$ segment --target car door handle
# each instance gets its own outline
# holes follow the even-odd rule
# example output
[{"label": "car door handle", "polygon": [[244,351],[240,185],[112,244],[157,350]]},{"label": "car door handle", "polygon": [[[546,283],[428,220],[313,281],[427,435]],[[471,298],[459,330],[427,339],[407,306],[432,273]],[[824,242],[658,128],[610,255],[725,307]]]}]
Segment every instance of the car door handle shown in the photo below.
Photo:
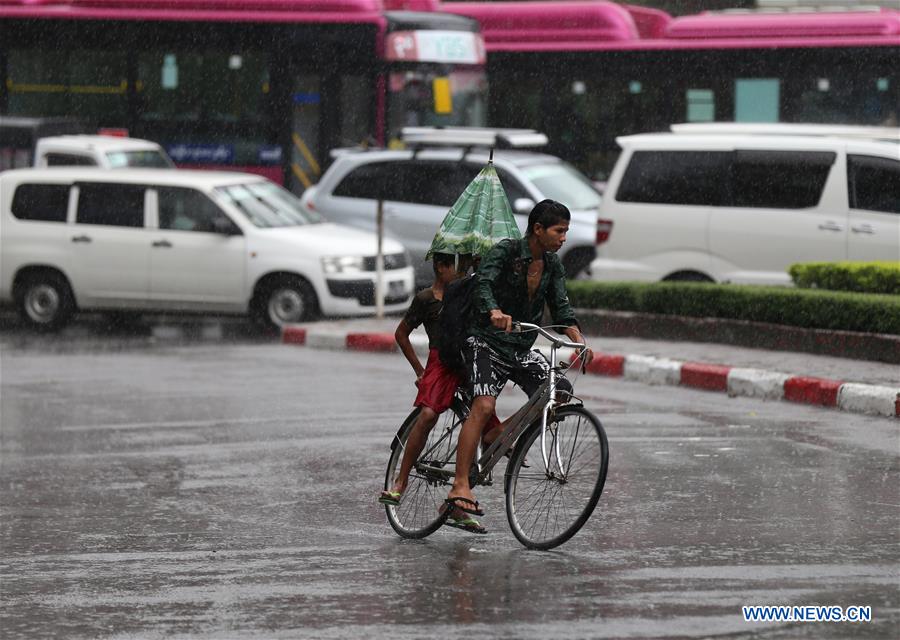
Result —
[{"label": "car door handle", "polygon": [[875,230],[872,226],[867,224],[864,224],[857,227],[851,227],[851,229],[854,233],[869,234],[875,234]]},{"label": "car door handle", "polygon": [[167,240],[157,240],[159,241],[154,241],[152,244],[153,247],[166,248],[171,248],[172,244]]},{"label": "car door handle", "polygon": [[75,236],[70,239],[74,243],[88,243],[92,242],[92,238],[88,236],[85,235]]},{"label": "car door handle", "polygon": [[843,231],[843,226],[833,222],[829,221],[825,223],[818,225],[819,230],[836,231]]}]

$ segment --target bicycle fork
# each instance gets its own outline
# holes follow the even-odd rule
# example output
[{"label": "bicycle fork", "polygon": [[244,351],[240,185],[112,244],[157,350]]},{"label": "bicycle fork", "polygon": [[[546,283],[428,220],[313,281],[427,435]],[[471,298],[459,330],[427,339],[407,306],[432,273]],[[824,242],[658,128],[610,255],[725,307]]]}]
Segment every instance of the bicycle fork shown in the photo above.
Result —
[{"label": "bicycle fork", "polygon": [[[556,401],[556,383],[557,349],[551,349],[549,380],[549,399],[542,412],[541,446],[541,450],[545,471],[549,477],[555,477],[556,473],[551,468],[549,456],[547,449],[548,416],[551,410],[555,405]],[[556,461],[556,467],[559,471],[558,479],[565,480],[565,472],[562,467],[559,437],[553,437],[554,453]]]}]

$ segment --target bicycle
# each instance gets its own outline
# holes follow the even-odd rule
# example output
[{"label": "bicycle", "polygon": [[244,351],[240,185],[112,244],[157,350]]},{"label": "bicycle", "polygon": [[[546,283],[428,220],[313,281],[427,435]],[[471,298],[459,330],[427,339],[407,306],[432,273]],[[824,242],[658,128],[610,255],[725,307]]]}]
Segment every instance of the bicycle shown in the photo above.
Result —
[{"label": "bicycle", "polygon": [[[581,348],[585,345],[566,340],[530,323],[514,323],[514,331],[537,331],[551,342],[549,378],[511,418],[498,439],[477,456],[470,472],[470,486],[489,486],[493,484],[493,468],[509,451],[511,456],[504,475],[507,519],[516,538],[527,548],[546,550],[563,544],[579,531],[592,514],[603,490],[608,468],[608,440],[600,422],[574,394],[557,402],[558,379],[565,376],[565,366],[557,361],[557,352],[560,347]],[[451,407],[432,430],[410,474],[408,485],[398,506],[385,505],[388,520],[394,530],[403,538],[423,538],[437,531],[449,517],[450,509],[442,509],[445,496],[455,476],[456,438],[469,412],[467,399],[458,391]],[[406,441],[418,415],[418,407],[404,421],[393,439],[385,479],[385,489],[390,487],[401,461]]]}]

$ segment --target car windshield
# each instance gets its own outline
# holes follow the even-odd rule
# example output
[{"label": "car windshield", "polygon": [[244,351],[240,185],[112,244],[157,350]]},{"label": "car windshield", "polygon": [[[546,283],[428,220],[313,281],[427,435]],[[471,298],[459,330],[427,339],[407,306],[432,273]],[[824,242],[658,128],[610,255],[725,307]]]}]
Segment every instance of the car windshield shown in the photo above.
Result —
[{"label": "car windshield", "polygon": [[601,197],[586,178],[573,167],[565,163],[547,164],[522,167],[522,172],[538,189],[546,197],[561,202],[569,208],[576,210],[594,209],[600,206]]},{"label": "car windshield", "polygon": [[173,168],[174,165],[170,159],[158,150],[142,150],[138,151],[127,151],[107,152],[106,156],[110,167],[114,168],[131,167],[156,168]]},{"label": "car windshield", "polygon": [[220,187],[215,190],[226,202],[241,211],[248,220],[257,227],[264,228],[295,226],[322,222],[322,218],[316,214],[304,209],[299,199],[286,190],[271,182],[255,182],[225,187]]}]

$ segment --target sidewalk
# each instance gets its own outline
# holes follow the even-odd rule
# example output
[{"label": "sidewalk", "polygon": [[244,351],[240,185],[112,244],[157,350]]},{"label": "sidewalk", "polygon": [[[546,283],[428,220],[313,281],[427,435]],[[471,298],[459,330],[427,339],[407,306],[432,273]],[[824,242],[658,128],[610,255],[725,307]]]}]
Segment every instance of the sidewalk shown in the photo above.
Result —
[{"label": "sidewalk", "polygon": [[[835,407],[848,411],[900,417],[900,367],[891,364],[790,352],[755,349],[718,344],[588,336],[588,341],[597,356],[588,371],[596,374],[618,376],[645,383],[683,385],[737,395],[791,401]],[[315,348],[350,349],[369,351],[395,351],[393,332],[400,317],[378,319],[343,320],[293,325],[283,332],[283,342],[306,345]],[[413,344],[420,353],[427,352],[427,339],[421,327],[412,336]]]}]

